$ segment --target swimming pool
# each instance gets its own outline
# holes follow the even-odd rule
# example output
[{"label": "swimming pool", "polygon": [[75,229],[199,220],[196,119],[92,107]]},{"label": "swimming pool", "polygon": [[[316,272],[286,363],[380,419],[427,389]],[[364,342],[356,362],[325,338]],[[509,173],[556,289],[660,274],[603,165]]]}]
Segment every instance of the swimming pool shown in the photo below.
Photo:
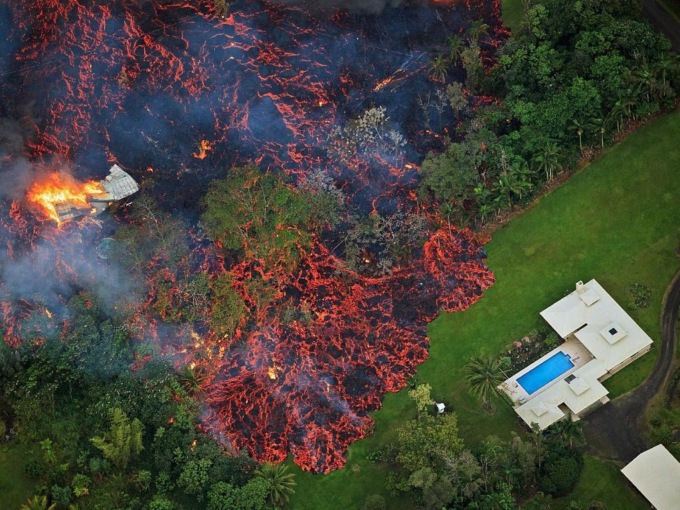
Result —
[{"label": "swimming pool", "polygon": [[544,361],[539,365],[517,379],[517,381],[528,394],[533,393],[566,372],[574,366],[569,356],[560,351]]}]

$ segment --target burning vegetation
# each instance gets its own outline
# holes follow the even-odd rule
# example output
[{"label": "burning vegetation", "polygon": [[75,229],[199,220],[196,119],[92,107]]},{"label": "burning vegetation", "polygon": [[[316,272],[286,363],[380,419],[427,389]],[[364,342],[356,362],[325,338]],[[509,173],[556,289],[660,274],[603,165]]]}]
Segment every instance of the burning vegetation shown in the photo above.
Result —
[{"label": "burning vegetation", "polygon": [[[157,349],[198,375],[207,406],[203,424],[236,451],[246,449],[257,461],[281,461],[291,452],[301,468],[321,473],[344,466],[346,446],[367,434],[384,393],[402,388],[427,356],[426,325],[440,310],[464,310],[494,281],[482,248],[487,239],[467,229],[451,226],[417,200],[418,163],[428,149],[441,146],[441,139],[456,122],[456,113],[445,104],[436,109],[418,98],[446,96],[429,76],[430,53],[452,33],[462,32],[475,18],[487,19],[490,34],[503,35],[497,1],[469,2],[460,10],[453,2],[402,6],[377,16],[341,11],[312,16],[300,7],[264,2],[236,2],[227,10],[207,1],[178,2],[96,1],[87,9],[71,0],[25,0],[4,3],[11,12],[18,73],[6,86],[11,90],[29,91],[34,83],[52,83],[48,93],[35,96],[36,128],[24,146],[27,157],[36,162],[59,156],[79,168],[114,159],[130,169],[154,168],[151,195],[135,201],[132,211],[120,217],[113,256],[105,263],[144,285],[143,299],[126,308],[127,326],[141,344],[151,341]],[[29,188],[29,201],[40,207],[40,216],[61,223],[138,191],[133,178],[115,165],[106,181],[81,183],[53,174]],[[0,239],[8,262],[17,262],[42,237],[61,270],[55,303],[64,302],[71,289],[92,286],[98,272],[88,280],[59,262],[82,257],[62,246],[64,238],[50,246],[50,228],[21,210],[18,199],[5,201]],[[1,316],[8,326],[4,337],[18,339],[36,315],[35,292],[14,296],[10,284],[3,280]],[[147,353],[138,355],[135,368],[149,360]],[[129,185],[122,194],[113,188],[124,181]],[[168,212],[183,207],[182,218]],[[39,320],[58,322],[41,312]],[[68,228],[61,235],[75,237]]]}]

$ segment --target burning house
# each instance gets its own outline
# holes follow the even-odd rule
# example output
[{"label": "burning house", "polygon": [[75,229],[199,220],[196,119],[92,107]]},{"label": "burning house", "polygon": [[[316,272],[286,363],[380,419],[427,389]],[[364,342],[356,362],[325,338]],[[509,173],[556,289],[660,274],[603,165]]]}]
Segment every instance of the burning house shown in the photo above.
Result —
[{"label": "burning house", "polygon": [[107,177],[99,182],[78,183],[57,174],[52,175],[46,182],[37,184],[29,191],[29,200],[40,205],[47,214],[59,224],[83,216],[100,214],[112,203],[123,199],[133,194],[139,190],[139,186],[132,177],[115,163],[111,168]]}]

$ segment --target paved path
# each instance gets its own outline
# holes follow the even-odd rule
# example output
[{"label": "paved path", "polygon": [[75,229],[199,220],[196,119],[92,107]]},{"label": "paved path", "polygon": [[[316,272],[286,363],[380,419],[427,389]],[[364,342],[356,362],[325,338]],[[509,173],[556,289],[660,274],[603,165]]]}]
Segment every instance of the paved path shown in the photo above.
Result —
[{"label": "paved path", "polygon": [[649,22],[655,26],[660,31],[666,35],[670,40],[674,50],[680,51],[680,26],[670,14],[654,0],[639,0],[642,7],[643,13]]},{"label": "paved path", "polygon": [[648,448],[643,439],[641,432],[641,422],[649,402],[663,386],[668,376],[674,356],[677,339],[676,328],[680,303],[680,270],[671,283],[664,299],[662,321],[662,336],[658,358],[651,374],[645,382],[630,392],[606,404],[586,417],[584,430],[589,448],[600,457],[627,463]]}]

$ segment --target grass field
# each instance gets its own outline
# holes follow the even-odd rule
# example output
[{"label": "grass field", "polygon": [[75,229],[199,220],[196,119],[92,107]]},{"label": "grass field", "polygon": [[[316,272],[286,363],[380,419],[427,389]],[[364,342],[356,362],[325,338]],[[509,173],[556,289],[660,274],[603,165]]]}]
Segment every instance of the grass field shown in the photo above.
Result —
[{"label": "grass field", "polygon": [[26,502],[33,494],[35,482],[24,474],[24,465],[27,454],[27,446],[13,444],[15,445],[2,445],[0,448],[0,508],[10,510],[18,510],[22,504]]},{"label": "grass field", "polygon": [[502,0],[502,15],[505,25],[512,31],[516,30],[521,24],[523,13],[522,0]]},{"label": "grass field", "polygon": [[[505,438],[512,430],[522,430],[512,410],[499,402],[496,415],[487,416],[468,392],[460,369],[470,357],[478,353],[496,354],[542,322],[538,312],[573,289],[574,281],[596,278],[611,295],[625,306],[629,299],[627,288],[631,282],[642,282],[653,290],[649,308],[631,311],[631,315],[654,340],[660,337],[659,315],[663,294],[680,263],[675,253],[680,233],[680,178],[678,170],[680,159],[680,113],[675,112],[642,129],[548,195],[496,233],[487,247],[489,264],[498,279],[479,302],[465,312],[440,315],[429,327],[431,346],[429,359],[418,371],[418,381],[432,384],[434,397],[445,402],[457,412],[462,435],[469,446],[492,433]],[[375,413],[376,433],[350,448],[347,468],[325,476],[297,472],[298,489],[290,507],[296,509],[360,509],[366,495],[383,492],[384,471],[366,460],[366,454],[395,434],[398,426],[414,412],[405,392],[386,396],[382,410]],[[614,397],[634,387],[650,372],[657,351],[653,351],[606,382]],[[613,473],[606,484],[596,477],[589,485],[583,483],[571,497],[577,499],[601,484],[612,496],[625,488],[624,479]],[[389,508],[408,508],[408,501],[390,501]]]}]

